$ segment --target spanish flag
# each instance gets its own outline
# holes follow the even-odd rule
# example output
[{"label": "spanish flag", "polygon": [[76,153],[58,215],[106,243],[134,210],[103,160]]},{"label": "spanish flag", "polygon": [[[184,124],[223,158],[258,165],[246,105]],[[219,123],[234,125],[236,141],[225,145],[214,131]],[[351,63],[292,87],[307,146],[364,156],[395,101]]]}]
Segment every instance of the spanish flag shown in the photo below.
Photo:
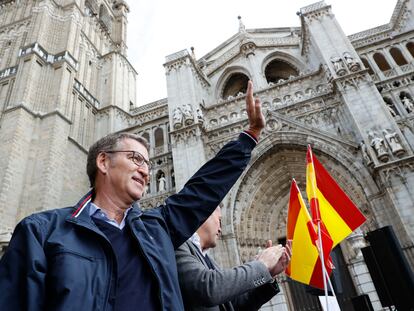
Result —
[{"label": "spanish flag", "polygon": [[[323,289],[323,276],[321,263],[318,251],[319,247],[317,231],[317,226],[312,220],[304,202],[295,180],[293,180],[291,185],[287,224],[287,239],[292,240],[292,254],[290,263],[285,272],[293,279],[299,282],[318,288]],[[332,241],[321,225],[321,232],[324,255],[324,259],[326,270],[329,275],[332,270],[333,266],[329,256],[332,246]]]},{"label": "spanish flag", "polygon": [[[285,273],[295,280],[319,288],[323,289],[323,278],[321,262],[318,251],[322,245],[326,270],[329,275],[333,268],[329,255],[332,249],[358,227],[364,223],[366,219],[353,203],[337,184],[312,153],[309,145],[307,155],[306,184],[306,190],[311,209],[312,219],[307,210],[295,181],[292,182],[288,212],[287,229],[287,239],[292,239],[292,255],[290,264]],[[322,244],[318,239],[317,225],[320,221]]]},{"label": "spanish flag", "polygon": [[349,235],[357,228],[365,222],[366,218],[333,179],[322,165],[312,153],[311,147],[308,146],[307,156],[306,185],[306,190],[311,209],[312,217],[315,224],[318,220],[322,220],[328,234],[331,238],[333,242],[333,248]]}]

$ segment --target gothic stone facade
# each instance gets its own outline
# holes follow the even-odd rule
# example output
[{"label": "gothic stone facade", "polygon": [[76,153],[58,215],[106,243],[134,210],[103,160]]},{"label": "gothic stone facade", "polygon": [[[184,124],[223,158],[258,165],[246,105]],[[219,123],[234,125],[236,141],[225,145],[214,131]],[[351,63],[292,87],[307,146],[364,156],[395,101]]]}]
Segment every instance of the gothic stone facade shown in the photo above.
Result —
[{"label": "gothic stone facade", "polygon": [[[250,164],[224,201],[223,216],[223,239],[213,253],[222,266],[230,266],[251,259],[266,239],[284,239],[290,182],[293,176],[305,190],[305,156],[307,144],[311,144],[316,155],[369,220],[340,246],[345,271],[350,277],[354,294],[368,294],[376,311],[382,308],[360,251],[365,244],[364,233],[386,225],[392,225],[412,268],[414,260],[414,0],[398,0],[389,23],[347,37],[334,17],[331,7],[322,1],[300,9],[300,28],[246,29],[241,21],[238,33],[200,59],[185,50],[167,56],[165,66],[168,97],[141,107],[135,107],[136,72],[126,58],[126,30],[128,6],[124,0],[0,0],[0,240],[7,245],[13,227],[22,217],[37,211],[73,204],[89,188],[85,172],[87,148],[97,139],[110,132],[129,131],[146,137],[151,143],[150,156],[155,165],[150,184],[141,204],[145,209],[160,204],[169,195],[180,189],[189,176],[228,141],[235,138],[247,123],[244,100],[247,80],[254,80],[256,94],[262,99],[267,125]],[[281,276],[282,291],[263,309],[298,310],[299,299],[288,280]]]}]

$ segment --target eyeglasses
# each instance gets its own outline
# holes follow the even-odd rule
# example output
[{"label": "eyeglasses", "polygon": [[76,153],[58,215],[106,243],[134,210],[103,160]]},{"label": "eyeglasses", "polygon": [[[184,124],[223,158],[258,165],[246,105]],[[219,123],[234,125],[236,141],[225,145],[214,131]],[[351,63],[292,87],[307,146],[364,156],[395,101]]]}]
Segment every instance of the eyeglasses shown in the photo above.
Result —
[{"label": "eyeglasses", "polygon": [[120,153],[118,152],[127,153],[133,153],[131,154],[133,155],[128,158],[131,159],[133,163],[139,167],[143,166],[144,164],[145,163],[149,171],[152,167],[152,163],[148,160],[145,159],[143,155],[136,151],[124,150],[109,150],[107,151],[102,151],[100,152],[109,153]]}]

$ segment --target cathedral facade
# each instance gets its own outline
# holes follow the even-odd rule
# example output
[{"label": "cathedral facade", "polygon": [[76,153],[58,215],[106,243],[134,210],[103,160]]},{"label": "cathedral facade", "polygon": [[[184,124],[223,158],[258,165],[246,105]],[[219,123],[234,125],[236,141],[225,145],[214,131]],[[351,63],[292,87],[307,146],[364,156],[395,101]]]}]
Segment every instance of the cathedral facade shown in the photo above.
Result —
[{"label": "cathedral facade", "polygon": [[[360,250],[367,245],[364,234],[385,226],[392,226],[410,267],[414,265],[414,0],[398,0],[387,24],[346,36],[329,6],[323,1],[301,8],[297,14],[302,26],[265,29],[246,29],[240,18],[238,32],[198,60],[192,51],[183,50],[167,56],[164,66],[167,84],[167,98],[136,107],[136,72],[128,61],[126,43],[128,4],[123,0],[0,0],[0,242],[6,246],[16,222],[33,212],[75,204],[89,186],[85,172],[87,151],[92,142],[111,132],[127,131],[141,135],[151,143],[150,157],[154,165],[150,183],[140,206],[150,208],[162,203],[166,197],[180,190],[186,180],[227,142],[235,138],[246,127],[245,94],[248,79],[254,80],[256,95],[261,98],[267,124],[249,165],[223,202],[222,239],[213,254],[222,266],[232,266],[251,259],[268,238],[282,242],[286,235],[286,220],[291,178],[295,178],[300,188],[305,189],[306,145],[311,144],[315,155],[369,220],[341,244],[334,253],[338,277],[342,286],[337,295],[344,310],[353,310],[349,299],[358,295],[367,294],[375,310],[382,310],[380,300]],[[281,276],[281,292],[263,310],[320,310],[318,300],[303,287]]]}]

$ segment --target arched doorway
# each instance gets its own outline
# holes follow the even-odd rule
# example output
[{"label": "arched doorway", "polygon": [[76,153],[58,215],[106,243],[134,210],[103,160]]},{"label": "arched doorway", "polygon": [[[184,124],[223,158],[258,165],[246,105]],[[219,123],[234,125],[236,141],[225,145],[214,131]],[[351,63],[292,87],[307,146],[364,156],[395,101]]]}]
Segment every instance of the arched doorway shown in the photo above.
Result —
[{"label": "arched doorway", "polygon": [[[303,144],[298,144],[298,137],[292,142],[280,144],[275,143],[265,151],[257,151],[261,154],[253,158],[253,163],[249,169],[243,176],[232,203],[232,220],[235,234],[239,247],[239,253],[242,263],[251,260],[257,252],[258,248],[263,246],[264,241],[268,239],[279,241],[285,239],[287,211],[291,179],[295,178],[305,198],[305,175],[306,137]],[[348,160],[343,155],[346,150],[334,150],[331,142],[324,142],[321,146],[325,145],[329,152],[325,153],[318,148],[314,148],[315,155],[359,207],[368,207],[365,190],[359,182],[359,178],[355,177],[349,169],[356,159],[349,153],[347,154]],[[289,310],[322,310],[317,296],[306,287],[294,281],[285,279],[281,284],[285,295]],[[337,297],[343,310],[353,310],[351,304],[351,297],[355,296],[356,292],[343,255],[340,246],[333,252],[336,262],[336,276],[340,281],[333,279],[333,284],[339,284]]]}]

